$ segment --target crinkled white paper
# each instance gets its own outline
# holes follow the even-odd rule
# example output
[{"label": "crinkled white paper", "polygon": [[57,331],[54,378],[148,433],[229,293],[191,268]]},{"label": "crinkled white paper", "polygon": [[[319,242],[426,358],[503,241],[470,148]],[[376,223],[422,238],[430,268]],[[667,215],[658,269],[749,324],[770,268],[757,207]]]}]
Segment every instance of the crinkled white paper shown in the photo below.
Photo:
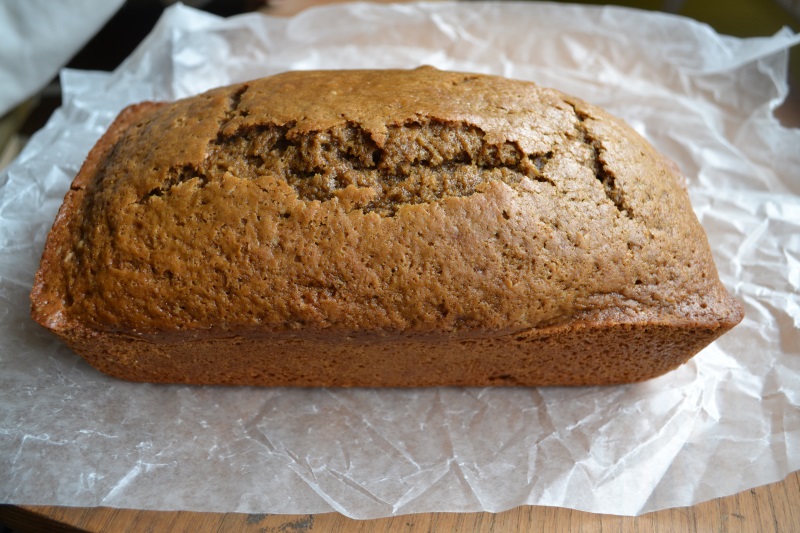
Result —
[{"label": "crinkled white paper", "polygon": [[[771,37],[744,40],[719,36],[707,27],[682,18],[623,9],[546,4],[344,4],[311,10],[286,20],[253,15],[224,20],[180,6],[171,8],[136,52],[114,74],[63,72],[64,104],[0,180],[0,501],[9,503],[271,513],[316,513],[334,510],[359,519],[431,511],[500,511],[528,503],[626,515],[691,504],[781,479],[800,466],[800,130],[781,129],[770,111],[785,98],[787,49],[800,40],[787,29]],[[28,295],[47,231],[63,196],[89,149],[123,105],[145,99],[174,99],[212,87],[291,69],[418,66],[422,62],[446,69],[493,73],[531,80],[580,96],[625,118],[687,172],[694,206],[708,234],[724,282],[746,306],[745,322],[680,369],[644,384],[604,388],[437,389],[415,390],[307,390],[165,386],[124,383],[98,374],[28,318]]]}]

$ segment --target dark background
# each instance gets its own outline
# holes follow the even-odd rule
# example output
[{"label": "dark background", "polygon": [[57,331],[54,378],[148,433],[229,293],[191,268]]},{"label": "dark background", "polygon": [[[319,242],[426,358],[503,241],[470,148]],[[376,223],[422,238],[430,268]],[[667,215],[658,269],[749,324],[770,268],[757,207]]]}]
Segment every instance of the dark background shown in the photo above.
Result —
[{"label": "dark background", "polygon": [[[710,25],[719,33],[743,37],[772,35],[784,26],[800,32],[800,0],[730,0],[723,2],[716,0],[619,0],[610,4],[644,9],[666,11],[693,18]],[[105,26],[68,64],[69,68],[110,71],[117,67],[150,31],[170,0],[129,0]],[[332,0],[188,0],[190,4],[215,14],[226,16],[258,10],[279,15],[292,13],[301,7],[316,2],[328,2]],[[24,139],[42,127],[54,109],[60,105],[60,90],[56,79],[27,105],[24,118],[20,120],[19,133]],[[800,49],[791,51],[790,70],[791,90],[789,100],[775,113],[786,127],[800,127]],[[610,2],[588,0],[580,3],[605,4]],[[276,1],[280,4],[269,4]]]}]

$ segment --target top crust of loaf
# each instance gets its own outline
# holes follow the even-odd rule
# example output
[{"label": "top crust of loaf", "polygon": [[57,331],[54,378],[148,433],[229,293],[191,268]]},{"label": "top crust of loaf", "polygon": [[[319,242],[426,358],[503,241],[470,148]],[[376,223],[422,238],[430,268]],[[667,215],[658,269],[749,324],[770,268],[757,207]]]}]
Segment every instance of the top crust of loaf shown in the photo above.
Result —
[{"label": "top crust of loaf", "polygon": [[720,284],[705,235],[691,209],[680,171],[623,122],[584,101],[527,82],[424,68],[412,70],[291,72],[215,90],[169,104],[145,103],[126,109],[93,150],[69,191],[48,240],[32,296],[34,319],[63,335],[73,330],[128,333],[155,339],[182,336],[197,338],[246,335],[380,335],[469,337],[493,335],[562,325],[618,322],[687,325],[728,329],[741,320],[741,309]]}]

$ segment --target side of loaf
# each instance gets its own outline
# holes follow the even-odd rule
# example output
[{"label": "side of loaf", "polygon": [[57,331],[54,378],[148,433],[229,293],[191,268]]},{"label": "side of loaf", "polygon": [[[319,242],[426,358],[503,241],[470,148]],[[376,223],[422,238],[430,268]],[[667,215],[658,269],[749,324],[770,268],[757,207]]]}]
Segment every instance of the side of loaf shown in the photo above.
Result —
[{"label": "side of loaf", "polygon": [[358,386],[377,387],[612,384],[646,380],[676,368],[742,319],[741,308],[720,283],[705,235],[692,210],[681,172],[622,121],[578,99],[527,82],[424,68],[412,70],[291,72],[215,90],[173,103],[144,103],[126,108],[90,153],[62,205],[48,239],[32,293],[32,315],[99,370],[123,379],[154,382],[283,386]]}]

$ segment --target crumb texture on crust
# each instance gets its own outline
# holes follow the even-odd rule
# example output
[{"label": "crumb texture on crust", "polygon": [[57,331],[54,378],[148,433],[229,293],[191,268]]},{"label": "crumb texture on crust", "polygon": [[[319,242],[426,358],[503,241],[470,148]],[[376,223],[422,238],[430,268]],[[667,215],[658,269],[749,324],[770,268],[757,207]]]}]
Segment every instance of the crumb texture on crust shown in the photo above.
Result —
[{"label": "crumb texture on crust", "polygon": [[79,174],[48,243],[33,300],[36,320],[63,328],[145,335],[186,335],[193,338],[284,333],[482,337],[577,323],[653,323],[727,330],[741,318],[741,310],[720,284],[703,231],[693,213],[678,169],[621,121],[580,100],[530,83],[489,76],[444,72],[427,67],[414,70],[293,72],[215,90],[169,104],[144,106],[120,118]]}]

